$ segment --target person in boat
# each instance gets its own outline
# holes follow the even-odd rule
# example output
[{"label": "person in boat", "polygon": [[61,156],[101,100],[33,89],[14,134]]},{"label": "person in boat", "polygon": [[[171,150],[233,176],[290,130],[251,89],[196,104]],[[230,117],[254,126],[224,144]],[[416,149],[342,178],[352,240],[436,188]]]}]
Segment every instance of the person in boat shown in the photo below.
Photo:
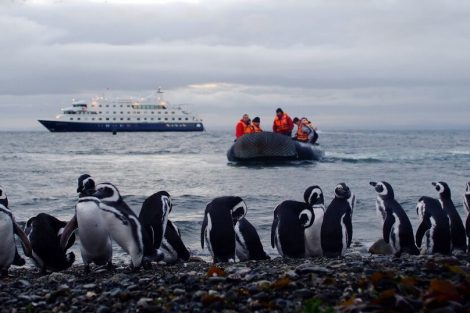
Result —
[{"label": "person in boat", "polygon": [[295,121],[297,126],[297,130],[295,134],[293,139],[297,140],[298,141],[308,143],[315,144],[318,139],[318,135],[316,132],[316,130],[313,125],[307,118],[304,117],[299,120],[300,119],[296,118],[293,120]]},{"label": "person in boat", "polygon": [[292,119],[287,115],[289,114],[282,112],[284,111],[280,108],[279,107],[276,111],[276,115],[274,119],[273,126],[273,132],[289,136],[291,136],[292,130],[294,126],[293,123]]},{"label": "person in boat", "polygon": [[247,122],[247,126],[245,127],[244,134],[251,134],[255,132],[253,125],[250,119]]},{"label": "person in boat", "polygon": [[252,123],[252,127],[254,131],[254,133],[258,133],[263,131],[261,127],[260,126],[260,119],[259,117],[255,117],[254,119],[253,117]]},{"label": "person in boat", "polygon": [[250,119],[248,114],[244,114],[237,124],[236,127],[235,136],[236,134],[236,139],[237,139],[242,136],[246,133],[246,129],[249,125],[249,123]]}]

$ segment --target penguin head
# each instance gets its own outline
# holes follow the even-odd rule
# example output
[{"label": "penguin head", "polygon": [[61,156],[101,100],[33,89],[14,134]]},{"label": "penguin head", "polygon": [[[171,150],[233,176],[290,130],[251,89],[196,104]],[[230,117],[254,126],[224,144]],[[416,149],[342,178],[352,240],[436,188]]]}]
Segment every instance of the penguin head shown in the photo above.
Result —
[{"label": "penguin head", "polygon": [[467,182],[465,195],[470,195],[470,182]]},{"label": "penguin head", "polygon": [[313,223],[315,218],[312,208],[306,208],[308,209],[304,209],[300,212],[298,217],[301,225],[305,228],[306,228],[310,227]]},{"label": "penguin head", "polygon": [[389,183],[384,181],[379,181],[381,182],[370,182],[370,185],[373,187],[380,197],[385,199],[386,198],[393,199],[394,197],[394,192],[392,187]]},{"label": "penguin head", "polygon": [[162,208],[165,214],[169,214],[172,210],[172,201],[170,196],[168,192],[164,191],[160,191],[156,194],[160,196],[162,204]]},{"label": "penguin head", "polygon": [[6,207],[8,207],[8,199],[4,189],[1,185],[0,187],[0,204],[1,204]]},{"label": "penguin head", "polygon": [[78,182],[77,193],[81,193],[85,195],[90,195],[94,193],[95,191],[95,183],[94,181],[89,174],[83,174],[78,178]]},{"label": "penguin head", "polygon": [[335,188],[335,197],[341,199],[347,199],[351,196],[351,192],[348,186],[344,183],[339,183]]},{"label": "penguin head", "polygon": [[91,195],[103,201],[114,202],[118,202],[122,200],[122,198],[117,187],[110,183],[101,183],[96,186],[96,191]]},{"label": "penguin head", "polygon": [[320,204],[324,204],[324,198],[322,190],[319,186],[315,185],[307,188],[304,193],[304,200],[307,204],[312,205]]},{"label": "penguin head", "polygon": [[230,210],[233,222],[234,225],[243,218],[244,218],[247,212],[247,207],[245,202],[239,197],[232,197],[230,198],[234,198],[230,200],[231,203],[229,207],[231,208]]},{"label": "penguin head", "polygon": [[435,188],[438,193],[439,193],[440,197],[450,199],[451,197],[451,192],[450,188],[447,183],[443,182],[432,182],[432,184]]}]

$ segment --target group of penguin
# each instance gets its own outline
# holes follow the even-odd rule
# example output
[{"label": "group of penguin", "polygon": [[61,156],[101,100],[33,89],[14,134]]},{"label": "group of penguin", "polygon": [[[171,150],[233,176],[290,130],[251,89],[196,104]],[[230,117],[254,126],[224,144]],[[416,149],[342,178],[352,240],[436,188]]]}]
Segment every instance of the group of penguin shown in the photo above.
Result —
[{"label": "group of penguin", "polygon": [[[0,187],[0,250],[0,271],[4,276],[11,265],[24,266],[25,262],[16,249],[14,233],[21,239],[24,254],[32,259],[41,272],[63,270],[71,266],[75,259],[74,253],[66,251],[74,244],[76,229],[80,238],[80,249],[85,272],[89,272],[91,263],[112,269],[112,240],[130,255],[132,268],[150,267],[152,261],[163,261],[170,263],[190,260],[190,253],[181,238],[179,230],[169,218],[172,207],[171,196],[165,191],[160,191],[146,198],[138,215],[126,204],[116,187],[110,183],[96,184],[91,175],[85,174],[78,178],[78,200],[73,218],[67,223],[45,213],[41,213],[27,221],[24,230],[17,224],[9,207],[5,190]],[[291,200],[284,201],[275,207],[271,233],[271,244],[282,257],[296,258],[321,256],[330,257],[342,257],[352,241],[352,218],[356,197],[344,182],[335,187],[333,199],[326,209],[322,189],[316,185],[305,189],[303,202]],[[450,187],[444,182],[432,183],[439,194],[439,199],[420,197],[416,209],[421,221],[414,236],[410,220],[401,206],[395,199],[393,188],[388,182],[369,182],[377,193],[376,209],[383,222],[383,240],[390,245],[394,255],[399,256],[403,253],[415,255],[436,253],[449,254],[453,251],[467,252],[467,237],[470,238],[470,217],[463,223],[451,199]],[[214,262],[226,262],[269,259],[255,228],[246,218],[247,206],[241,197],[226,196],[213,199],[206,207],[201,230],[201,248],[207,247]],[[464,196],[464,207],[470,213],[470,181]]]}]

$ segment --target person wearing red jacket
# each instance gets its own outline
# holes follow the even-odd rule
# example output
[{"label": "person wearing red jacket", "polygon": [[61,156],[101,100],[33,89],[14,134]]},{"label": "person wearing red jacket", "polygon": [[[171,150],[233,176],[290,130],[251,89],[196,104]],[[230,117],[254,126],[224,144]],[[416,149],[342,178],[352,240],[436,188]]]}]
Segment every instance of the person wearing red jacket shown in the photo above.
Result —
[{"label": "person wearing red jacket", "polygon": [[250,118],[249,118],[248,114],[244,114],[242,118],[243,119],[240,119],[236,126],[236,129],[235,134],[237,139],[245,134],[245,131],[249,124],[249,122]]},{"label": "person wearing red jacket", "polygon": [[278,133],[289,136],[291,136],[292,131],[294,127],[294,125],[292,119],[285,113],[283,111],[280,107],[276,111],[276,117],[274,118],[273,127],[273,132]]}]

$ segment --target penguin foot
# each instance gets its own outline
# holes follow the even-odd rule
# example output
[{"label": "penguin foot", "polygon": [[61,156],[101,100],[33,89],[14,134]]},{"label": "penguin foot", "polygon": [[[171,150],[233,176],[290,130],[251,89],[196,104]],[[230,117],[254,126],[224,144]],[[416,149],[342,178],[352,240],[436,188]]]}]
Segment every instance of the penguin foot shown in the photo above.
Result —
[{"label": "penguin foot", "polygon": [[142,267],[146,270],[151,270],[152,268],[152,264],[150,260],[146,259],[147,260],[143,260],[142,263]]},{"label": "penguin foot", "polygon": [[85,274],[89,274],[91,270],[90,269],[90,265],[89,264],[85,264],[84,267],[84,272]]},{"label": "penguin foot", "polygon": [[17,251],[16,251],[14,260],[13,260],[12,264],[18,266],[22,266],[26,264],[26,263],[25,259],[20,256]]},{"label": "penguin foot", "polygon": [[107,262],[106,266],[109,271],[113,271],[115,268],[115,267],[110,260],[109,262]]}]

